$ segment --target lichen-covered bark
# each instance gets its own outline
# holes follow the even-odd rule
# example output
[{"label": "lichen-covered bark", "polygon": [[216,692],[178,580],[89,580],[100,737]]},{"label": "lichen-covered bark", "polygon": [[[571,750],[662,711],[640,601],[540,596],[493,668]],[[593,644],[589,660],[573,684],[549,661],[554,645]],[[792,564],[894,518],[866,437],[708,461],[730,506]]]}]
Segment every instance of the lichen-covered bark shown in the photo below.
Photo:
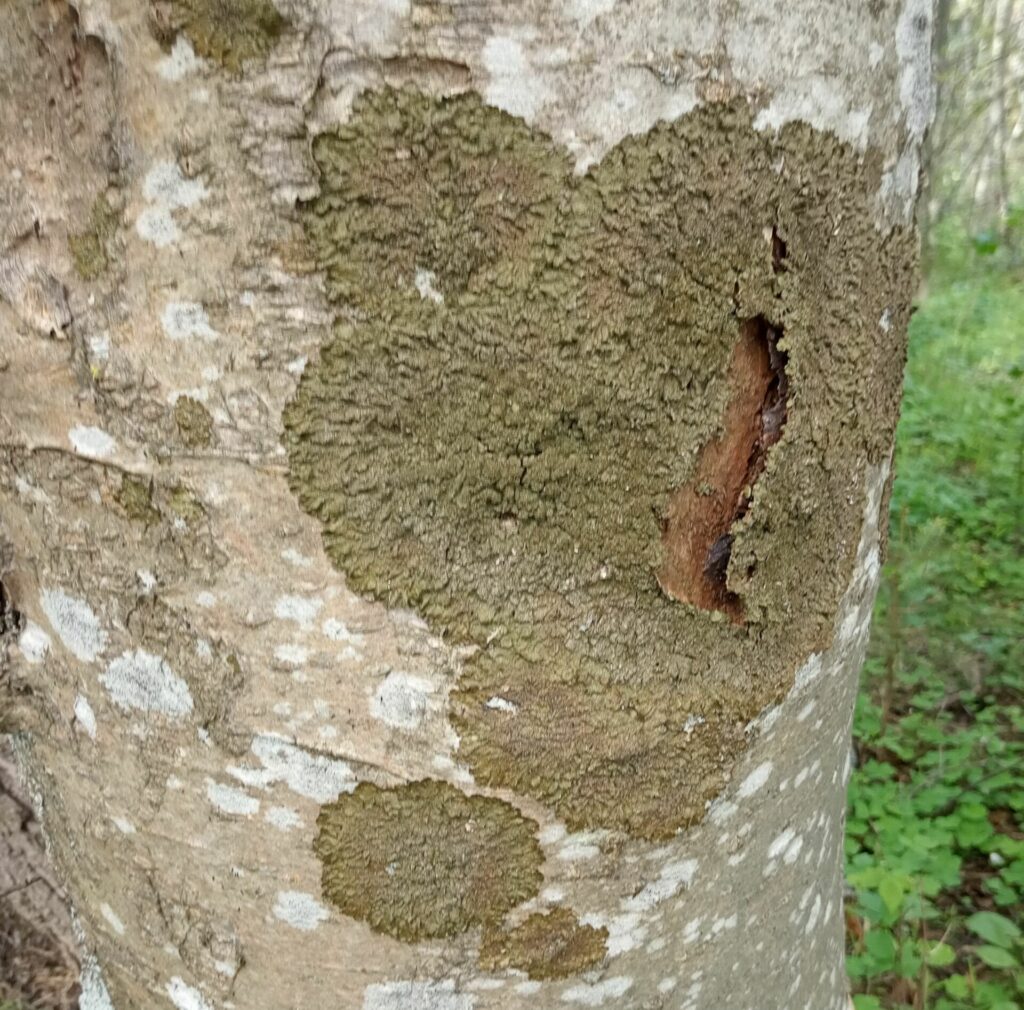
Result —
[{"label": "lichen-covered bark", "polygon": [[853,697],[879,565],[879,536],[913,272],[912,210],[920,145],[930,112],[928,3],[825,10],[815,1],[710,5],[696,13],[659,0],[577,0],[569,4],[270,0],[16,0],[0,33],[4,91],[0,250],[0,481],[6,626],[3,709],[82,930],[84,1008],[482,1010],[499,1007],[839,1007],[844,1001],[840,912],[842,813]]}]

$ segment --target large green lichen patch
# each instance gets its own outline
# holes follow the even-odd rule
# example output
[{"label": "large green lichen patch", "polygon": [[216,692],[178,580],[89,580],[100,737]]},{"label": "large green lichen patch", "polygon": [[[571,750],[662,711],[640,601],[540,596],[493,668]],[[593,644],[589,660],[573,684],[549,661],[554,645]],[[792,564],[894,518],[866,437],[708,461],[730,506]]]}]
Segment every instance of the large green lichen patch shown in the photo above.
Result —
[{"label": "large green lichen patch", "polygon": [[540,885],[543,855],[535,836],[537,825],[508,804],[497,799],[467,795],[447,783],[425,780],[393,788],[381,788],[367,782],[320,810],[315,849],[323,865],[322,881],[324,896],[347,915],[366,921],[375,929],[408,942],[450,936],[497,921],[518,904],[536,895]]},{"label": "large green lichen patch", "polygon": [[[566,153],[541,133],[468,95],[442,101],[403,90],[362,96],[349,123],[314,144],[323,191],[303,212],[307,235],[338,315],[333,335],[303,378],[284,418],[292,486],[303,507],[322,522],[325,547],[354,589],[393,605],[413,608],[453,641],[478,645],[451,698],[462,754],[479,782],[528,794],[553,807],[572,827],[608,827],[658,839],[700,819],[747,743],[745,723],[786,692],[800,663],[829,640],[837,603],[848,581],[862,513],[864,466],[887,453],[896,417],[912,258],[909,234],[876,230],[874,204],[880,173],[833,137],[796,124],[775,137],[754,131],[746,104],[706,107],[621,144],[584,175],[575,176]],[[742,625],[667,597],[656,579],[669,500],[694,475],[701,450],[720,434],[733,383],[729,365],[745,327],[754,319],[780,338],[788,385],[788,420],[731,535],[726,584]]]}]

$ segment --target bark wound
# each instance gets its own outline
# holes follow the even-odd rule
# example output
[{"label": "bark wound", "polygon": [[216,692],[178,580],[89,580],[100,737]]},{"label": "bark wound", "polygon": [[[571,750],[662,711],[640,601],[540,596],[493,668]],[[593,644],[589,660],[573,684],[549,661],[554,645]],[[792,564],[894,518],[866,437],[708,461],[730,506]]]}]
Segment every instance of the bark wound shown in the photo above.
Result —
[{"label": "bark wound", "polygon": [[740,336],[731,356],[729,366],[731,394],[722,423],[723,433],[703,447],[692,480],[672,493],[662,525],[663,562],[656,578],[666,594],[700,608],[725,612],[737,625],[744,622],[743,600],[727,586],[727,574],[733,540],[732,528],[749,510],[755,485],[766,465],[768,453],[781,436],[787,417],[788,384],[785,370],[786,356],[778,347],[782,331],[759,316],[741,323]]}]

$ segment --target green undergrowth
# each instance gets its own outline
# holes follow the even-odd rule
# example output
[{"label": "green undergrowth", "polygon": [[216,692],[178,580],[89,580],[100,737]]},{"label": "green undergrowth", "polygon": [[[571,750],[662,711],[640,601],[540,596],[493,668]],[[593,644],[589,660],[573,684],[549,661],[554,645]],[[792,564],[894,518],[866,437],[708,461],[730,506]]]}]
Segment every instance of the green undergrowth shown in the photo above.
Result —
[{"label": "green undergrowth", "polygon": [[1024,1002],[1024,816],[1024,522],[1024,269],[948,229],[912,327],[902,420],[898,432],[889,549],[855,723],[857,765],[850,784],[846,848],[848,963],[856,1010],[907,1007],[935,1010],[1019,1010]]}]

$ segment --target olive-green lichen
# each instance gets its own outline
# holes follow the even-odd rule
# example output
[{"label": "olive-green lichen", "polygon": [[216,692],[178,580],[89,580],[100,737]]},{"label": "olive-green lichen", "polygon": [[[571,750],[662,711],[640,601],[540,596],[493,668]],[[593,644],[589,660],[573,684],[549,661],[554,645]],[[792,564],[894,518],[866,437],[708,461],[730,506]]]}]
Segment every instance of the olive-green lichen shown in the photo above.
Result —
[{"label": "olive-green lichen", "polygon": [[314,847],[323,865],[322,884],[325,897],[347,915],[367,922],[374,929],[407,941],[453,936],[502,918],[512,907],[536,895],[541,881],[542,852],[535,836],[537,825],[504,801],[480,796],[468,796],[447,783],[425,780],[385,789],[366,782],[321,809]]},{"label": "olive-green lichen", "polygon": [[178,484],[171,489],[167,498],[167,507],[174,516],[189,526],[193,526],[205,517],[205,510],[196,495],[184,485]]},{"label": "olive-green lichen", "polygon": [[[709,106],[623,142],[581,178],[549,138],[469,95],[443,100],[387,89],[358,100],[349,123],[314,144],[322,195],[304,208],[304,225],[340,319],[318,362],[307,369],[284,418],[292,487],[304,508],[322,522],[326,550],[356,590],[417,611],[452,640],[478,645],[451,699],[462,754],[479,782],[531,795],[554,808],[572,827],[608,827],[658,839],[700,819],[747,744],[746,723],[787,691],[798,666],[830,639],[838,601],[849,580],[862,514],[865,465],[888,452],[896,417],[913,260],[911,235],[874,227],[879,170],[835,138],[798,123],[773,136],[755,131],[746,104]],[[661,524],[670,494],[690,478],[701,449],[714,436],[729,395],[728,363],[744,320],[759,317],[782,334],[789,386],[789,416],[743,519],[735,525],[727,587],[743,601],[742,627],[664,596],[654,576],[661,559]]]},{"label": "olive-green lichen", "polygon": [[557,908],[549,912],[532,914],[512,930],[493,928],[485,929],[480,950],[480,965],[486,971],[492,972],[504,969],[514,969],[525,972],[530,979],[543,980],[571,977],[600,964],[606,955],[608,930],[581,924],[569,909]]},{"label": "olive-green lichen", "polygon": [[130,519],[149,525],[157,523],[161,520],[160,512],[153,503],[152,485],[150,481],[126,473],[122,478],[120,486],[115,494],[115,499],[124,510]]},{"label": "olive-green lichen", "polygon": [[174,417],[179,434],[184,444],[191,448],[207,447],[211,442],[213,431],[213,420],[209,412],[199,400],[189,396],[180,396],[174,404]]},{"label": "olive-green lichen", "polygon": [[234,73],[239,73],[247,60],[266,57],[285,27],[285,20],[271,0],[154,0],[152,23],[155,34],[160,41],[169,43],[177,30],[183,31],[198,55],[215,61]]},{"label": "olive-green lichen", "polygon": [[83,280],[92,281],[106,273],[110,266],[111,260],[110,246],[114,239],[119,225],[119,213],[112,208],[104,195],[99,195],[92,205],[88,224],[85,229],[68,237],[68,244],[75,270]]}]

